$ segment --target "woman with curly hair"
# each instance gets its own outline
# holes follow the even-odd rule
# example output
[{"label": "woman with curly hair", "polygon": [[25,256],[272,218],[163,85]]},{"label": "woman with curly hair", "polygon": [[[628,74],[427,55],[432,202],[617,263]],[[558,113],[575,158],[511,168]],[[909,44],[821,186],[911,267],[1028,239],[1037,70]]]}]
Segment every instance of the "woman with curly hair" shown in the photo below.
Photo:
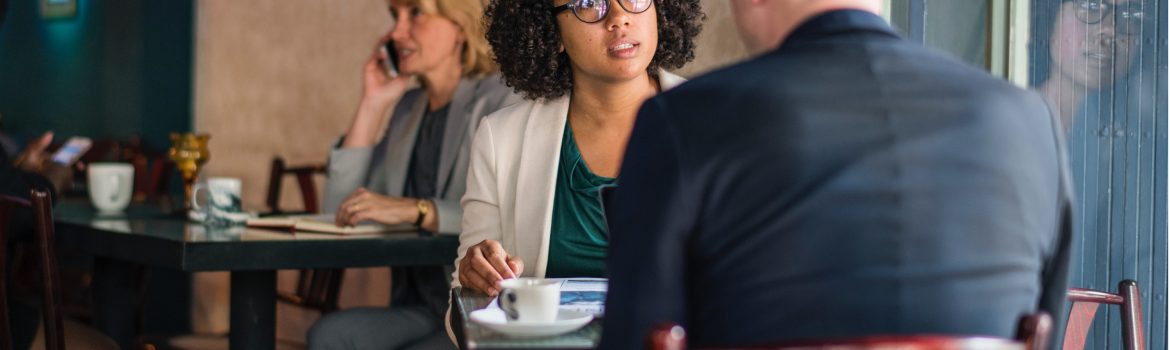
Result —
[{"label": "woman with curly hair", "polygon": [[608,235],[600,193],[603,188],[617,185],[622,157],[638,111],[645,100],[683,81],[663,69],[678,69],[694,58],[695,41],[704,17],[698,0],[494,0],[487,9],[487,34],[506,84],[526,96],[526,101],[507,107],[483,119],[474,138],[466,193],[462,201],[464,215],[455,280],[464,287],[494,295],[499,292],[498,281],[514,277],[604,277]]}]

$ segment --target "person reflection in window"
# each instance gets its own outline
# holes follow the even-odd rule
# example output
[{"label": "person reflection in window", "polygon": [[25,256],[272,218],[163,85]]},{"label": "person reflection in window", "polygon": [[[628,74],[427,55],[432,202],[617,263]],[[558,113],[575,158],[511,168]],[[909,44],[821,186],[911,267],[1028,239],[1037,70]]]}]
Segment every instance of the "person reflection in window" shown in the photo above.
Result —
[{"label": "person reflection in window", "polygon": [[1142,29],[1147,17],[1142,1],[1120,0],[1066,0],[1061,3],[1052,22],[1048,53],[1051,59],[1047,80],[1036,86],[1060,117],[1066,134],[1072,127],[1073,119],[1086,97],[1104,87],[1109,87],[1128,76],[1133,58],[1139,50]]}]

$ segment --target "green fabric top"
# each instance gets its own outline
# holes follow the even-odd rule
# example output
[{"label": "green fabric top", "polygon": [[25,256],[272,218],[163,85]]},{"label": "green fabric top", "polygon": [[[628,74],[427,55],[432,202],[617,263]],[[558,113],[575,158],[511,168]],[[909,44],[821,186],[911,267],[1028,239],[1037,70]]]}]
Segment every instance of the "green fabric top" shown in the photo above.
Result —
[{"label": "green fabric top", "polygon": [[584,161],[578,148],[570,125],[566,123],[562,144],[556,182],[546,276],[550,278],[579,277],[605,277],[605,261],[608,245],[608,235],[605,215],[601,201],[601,188],[615,186],[617,179],[598,176],[590,171]]}]

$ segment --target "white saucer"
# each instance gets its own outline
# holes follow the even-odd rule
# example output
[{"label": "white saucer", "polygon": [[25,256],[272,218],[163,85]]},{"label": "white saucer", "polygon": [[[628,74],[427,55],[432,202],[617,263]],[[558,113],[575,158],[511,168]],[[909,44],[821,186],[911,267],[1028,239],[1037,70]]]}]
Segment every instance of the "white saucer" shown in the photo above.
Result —
[{"label": "white saucer", "polygon": [[588,324],[594,318],[591,314],[570,310],[560,309],[556,321],[549,323],[532,323],[508,322],[503,311],[497,308],[489,308],[471,312],[469,316],[471,321],[487,328],[505,335],[517,337],[535,337],[554,336],[574,331]]}]

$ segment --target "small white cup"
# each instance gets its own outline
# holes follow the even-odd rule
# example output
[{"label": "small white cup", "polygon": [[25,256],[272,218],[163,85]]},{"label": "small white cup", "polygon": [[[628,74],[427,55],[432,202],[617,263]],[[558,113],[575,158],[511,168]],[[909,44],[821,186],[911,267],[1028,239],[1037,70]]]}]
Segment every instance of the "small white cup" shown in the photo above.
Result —
[{"label": "small white cup", "polygon": [[89,196],[93,205],[102,213],[108,214],[121,212],[127,207],[131,199],[133,190],[133,179],[134,169],[130,164],[120,163],[93,163],[88,166],[87,173],[87,184]]},{"label": "small white cup", "polygon": [[[241,180],[237,178],[223,177],[212,177],[203,182],[195,184],[192,191],[191,207],[194,211],[198,212],[205,222],[213,223],[222,222],[233,222],[237,220],[230,214],[237,214],[242,212],[241,203]],[[199,200],[201,191],[207,191],[206,200],[202,204]]]},{"label": "small white cup", "polygon": [[535,278],[518,278],[501,281],[501,290],[499,297],[499,306],[504,312],[509,322],[528,323],[551,323],[556,321],[559,309],[560,293],[560,281]]}]

